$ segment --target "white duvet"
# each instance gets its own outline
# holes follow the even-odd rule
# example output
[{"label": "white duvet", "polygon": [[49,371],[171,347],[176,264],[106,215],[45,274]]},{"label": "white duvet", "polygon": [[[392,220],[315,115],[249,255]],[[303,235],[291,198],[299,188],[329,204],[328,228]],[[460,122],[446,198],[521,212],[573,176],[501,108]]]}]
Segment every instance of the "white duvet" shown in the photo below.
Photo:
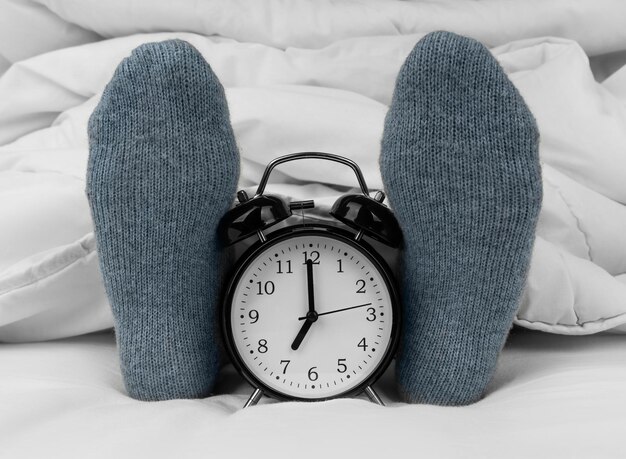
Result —
[{"label": "white duvet", "polygon": [[[626,2],[605,0],[510,0],[403,2],[394,0],[324,1],[158,1],[32,0],[0,3],[0,70],[7,69],[0,77],[0,341],[11,342],[66,337],[112,327],[112,319],[99,275],[92,225],[83,188],[87,155],[86,121],[118,63],[141,43],[177,37],[189,41],[204,55],[226,88],[234,129],[242,157],[241,187],[255,187],[266,164],[276,156],[297,151],[327,151],[350,157],[360,165],[371,189],[382,188],[377,162],[383,122],[400,65],[417,40],[427,32],[441,28],[473,36],[488,45],[525,99],[540,125],[544,188],[544,199],[525,297],[514,321],[524,327],[562,334],[586,334],[626,328],[626,67],[619,68],[626,48]],[[350,171],[300,161],[282,169],[271,191],[330,205],[344,187],[356,185]],[[602,82],[595,81],[587,58],[592,55],[618,69]],[[18,26],[20,21],[32,21],[39,34]]]}]

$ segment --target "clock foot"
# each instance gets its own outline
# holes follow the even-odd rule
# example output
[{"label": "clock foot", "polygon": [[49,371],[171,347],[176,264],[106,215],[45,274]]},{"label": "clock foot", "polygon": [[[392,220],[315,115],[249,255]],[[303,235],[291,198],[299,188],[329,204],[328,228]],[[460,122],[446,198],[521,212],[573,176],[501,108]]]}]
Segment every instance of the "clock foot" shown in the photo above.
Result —
[{"label": "clock foot", "polygon": [[248,408],[248,407],[256,405],[262,396],[263,394],[261,390],[257,388],[255,390],[248,400],[244,406],[244,408]]},{"label": "clock foot", "polygon": [[372,402],[382,406],[386,406],[382,400],[374,390],[371,386],[367,386],[364,390],[365,393]]}]

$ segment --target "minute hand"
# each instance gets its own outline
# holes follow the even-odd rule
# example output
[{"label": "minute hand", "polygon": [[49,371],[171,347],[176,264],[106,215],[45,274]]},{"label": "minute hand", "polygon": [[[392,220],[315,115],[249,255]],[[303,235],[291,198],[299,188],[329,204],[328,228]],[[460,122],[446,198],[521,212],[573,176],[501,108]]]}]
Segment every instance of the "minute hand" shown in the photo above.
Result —
[{"label": "minute hand", "polygon": [[[319,317],[324,315],[336,313],[349,310],[363,307],[372,305],[372,303],[364,303],[366,304],[362,304],[354,306],[333,310],[321,313],[317,313],[318,318]],[[303,317],[299,317],[298,320],[304,320],[308,317],[305,316]]]},{"label": "minute hand", "polygon": [[315,313],[314,287],[313,274],[313,263],[311,259],[306,260],[307,270],[307,279],[308,301],[308,306],[309,314]]}]

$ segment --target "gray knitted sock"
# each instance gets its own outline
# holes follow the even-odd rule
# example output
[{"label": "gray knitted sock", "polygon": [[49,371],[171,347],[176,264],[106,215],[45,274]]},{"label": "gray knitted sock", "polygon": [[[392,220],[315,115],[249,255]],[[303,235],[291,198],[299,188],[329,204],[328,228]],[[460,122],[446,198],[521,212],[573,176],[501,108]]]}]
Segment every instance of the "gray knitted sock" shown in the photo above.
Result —
[{"label": "gray knitted sock", "polygon": [[522,98],[488,50],[474,40],[443,32],[428,34],[415,46],[399,73],[391,106],[386,119],[382,143],[381,170],[386,189],[405,238],[403,290],[403,333],[396,367],[399,386],[407,401],[444,405],[460,405],[475,402],[481,397],[494,372],[498,355],[504,343],[520,300],[528,268],[542,195],[538,147],[538,131],[533,117]]},{"label": "gray knitted sock", "polygon": [[123,376],[128,393],[134,398],[148,400],[203,397],[211,393],[218,369],[217,310],[219,293],[217,224],[232,202],[239,174],[239,156],[229,118],[229,113],[222,86],[200,53],[186,42],[174,40],[142,45],[120,64],[89,121],[90,152],[86,188],[94,222],[101,273],[114,315]]}]

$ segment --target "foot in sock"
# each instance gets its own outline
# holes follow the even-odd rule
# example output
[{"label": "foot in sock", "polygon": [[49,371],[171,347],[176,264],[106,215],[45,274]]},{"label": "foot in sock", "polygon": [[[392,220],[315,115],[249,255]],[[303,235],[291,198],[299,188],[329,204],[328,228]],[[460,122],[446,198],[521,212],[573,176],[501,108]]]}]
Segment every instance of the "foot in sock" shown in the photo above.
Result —
[{"label": "foot in sock", "polygon": [[217,304],[219,296],[217,224],[232,202],[239,174],[239,159],[223,88],[209,66],[196,49],[179,39],[140,46],[120,64],[89,121],[90,150],[86,188],[94,223],[100,266],[107,294],[112,307],[123,376],[128,393],[134,398],[148,400],[203,397],[211,393],[218,370]]},{"label": "foot in sock", "polygon": [[492,376],[522,294],[534,240],[534,233],[542,196],[540,168],[538,156],[538,131],[533,117],[520,95],[488,50],[474,40],[445,32],[426,35],[413,49],[399,73],[392,102],[385,121],[380,162],[383,179],[392,206],[403,230],[405,241],[403,285],[403,329],[396,369],[398,385],[406,401],[442,405],[464,405],[480,400]]}]

